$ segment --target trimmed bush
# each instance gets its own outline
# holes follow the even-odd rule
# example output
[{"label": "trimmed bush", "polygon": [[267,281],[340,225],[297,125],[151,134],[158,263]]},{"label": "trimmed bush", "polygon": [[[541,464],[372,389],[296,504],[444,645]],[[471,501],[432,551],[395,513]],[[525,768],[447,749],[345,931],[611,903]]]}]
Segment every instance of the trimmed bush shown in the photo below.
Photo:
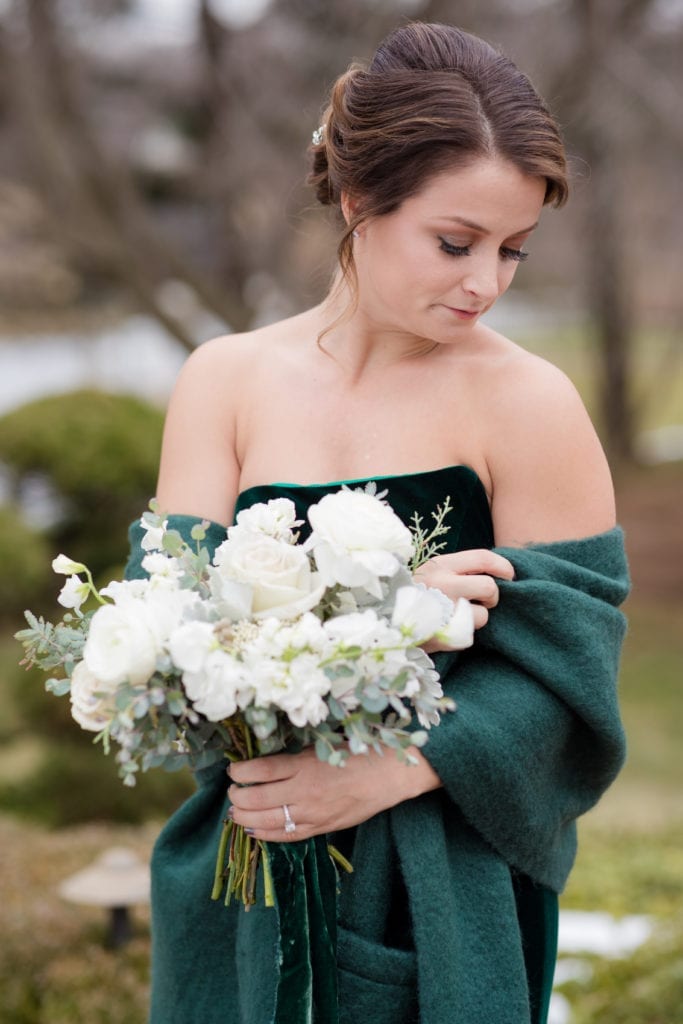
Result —
[{"label": "trimmed bush", "polygon": [[[21,817],[36,820],[50,827],[63,827],[97,820],[130,823],[143,823],[149,819],[169,816],[195,788],[190,772],[169,773],[157,770],[141,775],[135,787],[125,787],[119,778],[113,756],[105,757],[100,745],[92,746],[93,735],[84,734],[72,721],[70,734],[59,741],[50,738],[45,744],[45,752],[39,765],[28,778],[5,782],[0,788],[0,808]],[[56,702],[68,706],[68,699]]]},{"label": "trimmed bush", "polygon": [[0,505],[0,613],[4,616],[16,615],[24,609],[35,595],[45,589],[52,575],[50,567],[50,548],[44,536],[29,528],[14,507]]},{"label": "trimmed bush", "polygon": [[71,556],[88,564],[95,574],[124,563],[127,548],[126,528],[146,507],[155,490],[164,417],[160,410],[134,397],[83,390],[63,395],[51,396],[26,405],[0,418],[0,460],[9,467],[18,493],[23,482],[37,475],[44,477],[64,505],[64,514],[49,535],[53,548],[66,549]]}]

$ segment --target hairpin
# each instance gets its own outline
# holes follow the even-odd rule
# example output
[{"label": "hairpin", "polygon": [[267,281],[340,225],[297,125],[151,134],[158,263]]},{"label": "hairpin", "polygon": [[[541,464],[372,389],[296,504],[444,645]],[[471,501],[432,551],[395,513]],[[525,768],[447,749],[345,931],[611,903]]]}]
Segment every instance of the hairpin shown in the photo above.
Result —
[{"label": "hairpin", "polygon": [[319,145],[323,142],[325,131],[325,126],[321,125],[313,131],[312,136],[312,143],[315,145]]}]

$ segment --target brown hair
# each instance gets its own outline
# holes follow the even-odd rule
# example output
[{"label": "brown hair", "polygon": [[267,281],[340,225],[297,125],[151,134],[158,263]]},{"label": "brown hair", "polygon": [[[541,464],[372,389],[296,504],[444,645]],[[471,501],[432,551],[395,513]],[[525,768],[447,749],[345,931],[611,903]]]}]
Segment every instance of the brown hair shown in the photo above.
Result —
[{"label": "brown hair", "polygon": [[526,76],[511,61],[480,38],[448,25],[414,22],[396,29],[381,43],[368,67],[354,64],[336,80],[315,141],[311,146],[312,166],[308,179],[321,203],[341,208],[342,192],[355,202],[353,213],[339,243],[338,254],[344,277],[354,276],[352,233],[361,220],[394,212],[404,200],[418,192],[434,174],[466,164],[481,156],[501,156],[525,173],[546,179],[545,203],[561,207],[568,195],[566,160],[559,127]]}]

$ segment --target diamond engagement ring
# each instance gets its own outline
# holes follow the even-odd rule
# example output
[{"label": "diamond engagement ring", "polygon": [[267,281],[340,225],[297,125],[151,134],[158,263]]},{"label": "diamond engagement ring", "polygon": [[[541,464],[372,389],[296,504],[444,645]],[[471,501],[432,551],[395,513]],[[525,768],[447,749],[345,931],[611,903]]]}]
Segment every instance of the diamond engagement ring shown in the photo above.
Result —
[{"label": "diamond engagement ring", "polygon": [[293,833],[296,829],[296,825],[291,816],[288,805],[282,805],[285,820],[284,831],[288,834]]}]

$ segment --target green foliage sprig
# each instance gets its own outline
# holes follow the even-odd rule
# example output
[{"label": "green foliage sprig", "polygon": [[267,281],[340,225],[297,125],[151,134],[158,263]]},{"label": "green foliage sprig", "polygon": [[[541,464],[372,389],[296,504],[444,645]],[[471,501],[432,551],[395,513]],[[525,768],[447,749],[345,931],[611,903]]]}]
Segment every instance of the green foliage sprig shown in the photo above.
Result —
[{"label": "green foliage sprig", "polygon": [[449,495],[443,504],[438,506],[431,514],[434,524],[429,532],[423,525],[423,517],[415,511],[411,519],[411,530],[414,539],[415,551],[410,564],[410,571],[414,574],[419,567],[438,554],[446,547],[446,541],[437,541],[437,538],[441,537],[448,533],[450,528],[445,522],[447,516],[453,509]]}]

